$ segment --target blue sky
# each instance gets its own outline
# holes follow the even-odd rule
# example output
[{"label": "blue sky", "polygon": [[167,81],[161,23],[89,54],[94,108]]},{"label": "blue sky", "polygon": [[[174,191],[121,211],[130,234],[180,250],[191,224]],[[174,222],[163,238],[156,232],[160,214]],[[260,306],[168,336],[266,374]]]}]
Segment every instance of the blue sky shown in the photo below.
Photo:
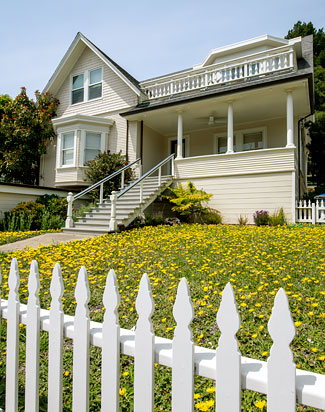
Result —
[{"label": "blue sky", "polygon": [[150,0],[125,1],[97,0],[92,1],[76,0],[7,0],[1,2],[0,49],[1,62],[0,67],[0,94],[6,93],[14,97],[19,93],[21,86],[25,86],[30,97],[36,89],[42,90],[66,51],[78,31],[80,31],[137,79],[141,80],[190,67],[202,61],[211,49],[265,34],[284,37],[297,20],[312,21],[317,29],[325,26],[325,0],[319,0],[263,0],[200,0],[168,0],[162,1]]}]

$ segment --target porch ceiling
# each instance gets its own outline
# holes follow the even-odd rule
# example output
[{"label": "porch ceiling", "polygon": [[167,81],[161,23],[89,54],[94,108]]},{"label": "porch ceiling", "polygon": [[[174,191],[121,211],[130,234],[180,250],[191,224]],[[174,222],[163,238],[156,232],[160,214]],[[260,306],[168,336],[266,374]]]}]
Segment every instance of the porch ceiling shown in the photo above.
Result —
[{"label": "porch ceiling", "polygon": [[[183,113],[183,129],[185,134],[193,130],[216,129],[225,128],[227,124],[227,110],[229,101],[233,101],[234,121],[234,125],[256,122],[276,118],[286,117],[286,92],[289,88],[293,92],[294,106],[294,112],[295,116],[301,117],[310,113],[310,107],[307,80],[302,80],[294,83],[277,85],[270,87],[256,89],[231,95],[209,98],[175,106],[162,108],[127,116],[128,120],[143,120],[145,125],[149,127],[163,135],[175,135],[177,128],[177,114],[180,109]],[[209,116],[213,116],[217,123],[213,126],[208,125]]]}]

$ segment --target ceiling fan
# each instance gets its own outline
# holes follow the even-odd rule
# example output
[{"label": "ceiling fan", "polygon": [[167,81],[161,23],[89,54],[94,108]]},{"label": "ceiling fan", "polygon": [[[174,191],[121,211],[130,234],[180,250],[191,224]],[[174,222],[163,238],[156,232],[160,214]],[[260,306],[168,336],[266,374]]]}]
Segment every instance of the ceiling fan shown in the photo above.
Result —
[{"label": "ceiling fan", "polygon": [[206,124],[210,127],[218,125],[226,124],[227,118],[223,117],[217,117],[213,115],[209,115],[211,116],[197,118],[197,120],[201,121],[202,123]]}]

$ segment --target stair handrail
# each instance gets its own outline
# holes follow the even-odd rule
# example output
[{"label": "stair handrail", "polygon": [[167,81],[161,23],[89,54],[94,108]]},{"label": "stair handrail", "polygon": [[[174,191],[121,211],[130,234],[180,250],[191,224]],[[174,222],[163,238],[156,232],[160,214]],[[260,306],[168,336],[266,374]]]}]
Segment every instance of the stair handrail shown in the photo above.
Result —
[{"label": "stair handrail", "polygon": [[[117,194],[117,199],[124,195],[127,192],[139,183],[141,183],[145,178],[149,176],[157,170],[159,169],[160,171],[161,172],[161,167],[167,163],[172,159],[174,159],[175,155],[175,153],[173,153],[166,158],[147,172],[141,176],[124,189]],[[161,182],[161,173],[158,176],[158,183],[160,186]],[[173,162],[172,163],[172,169],[171,173],[172,177],[174,175],[174,171]]]},{"label": "stair handrail", "polygon": [[158,186],[162,185],[161,184],[161,168],[167,163],[171,160],[171,176],[174,176],[174,164],[175,152],[167,157],[147,172],[141,176],[124,189],[118,193],[113,191],[110,197],[111,203],[110,231],[117,231],[116,210],[116,206],[117,200],[121,197],[131,189],[140,183],[140,204],[143,203],[143,180],[144,180],[153,173],[158,170]]},{"label": "stair handrail", "polygon": [[133,161],[133,162],[129,163],[120,169],[107,176],[75,195],[71,192],[68,193],[67,200],[68,204],[67,211],[67,218],[65,222],[65,228],[72,228],[73,226],[72,211],[72,207],[73,201],[81,197],[100,186],[100,197],[99,202],[102,203],[103,201],[103,192],[104,194],[103,187],[105,185],[103,184],[122,173],[121,180],[121,188],[124,189],[124,172],[135,164],[139,162],[140,174],[142,173],[141,168],[141,159],[140,157]]}]

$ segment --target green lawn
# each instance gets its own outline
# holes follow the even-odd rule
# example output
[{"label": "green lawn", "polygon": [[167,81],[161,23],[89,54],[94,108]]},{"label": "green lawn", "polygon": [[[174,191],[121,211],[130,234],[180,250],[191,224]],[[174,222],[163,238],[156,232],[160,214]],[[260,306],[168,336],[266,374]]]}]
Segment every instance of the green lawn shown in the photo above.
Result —
[{"label": "green lawn", "polygon": [[[153,317],[155,334],[172,340],[175,323],[171,314],[179,280],[185,275],[189,283],[195,314],[192,324],[194,340],[197,345],[213,348],[217,346],[219,335],[215,322],[223,288],[229,280],[234,288],[242,326],[237,335],[242,355],[267,361],[271,343],[267,329],[267,324],[272,308],[275,294],[281,286],[286,290],[293,319],[296,325],[296,336],[291,345],[297,367],[319,373],[325,373],[325,327],[325,309],[324,305],[325,285],[325,226],[254,227],[183,225],[175,227],[162,226],[137,229],[72,243],[17,252],[0,257],[0,266],[4,276],[3,295],[7,294],[7,278],[11,257],[16,256],[19,262],[21,279],[21,302],[26,302],[29,265],[32,259],[38,260],[41,276],[41,307],[50,307],[49,285],[54,262],[60,262],[65,282],[64,304],[66,313],[73,314],[75,308],[74,289],[79,267],[85,265],[88,271],[91,296],[89,307],[92,320],[103,321],[102,295],[108,269],[116,270],[121,298],[119,313],[121,327],[131,328],[136,324],[137,315],[134,306],[140,278],[144,272],[148,273],[156,307]],[[133,360],[123,355],[121,363],[121,411],[132,411],[133,391],[132,387]],[[156,365],[156,411],[170,411],[170,370]],[[92,347],[91,374],[91,392],[90,411],[100,410],[100,354],[98,349]],[[212,381],[196,378],[196,398],[197,410],[213,411]],[[71,346],[67,339],[65,357],[65,374],[64,411],[72,410],[68,385],[72,381]],[[248,411],[266,410],[263,396],[253,392],[243,391],[243,410]],[[44,333],[42,340],[42,359],[47,360],[47,337]],[[41,388],[41,405],[46,403],[46,386]],[[45,363],[41,370],[41,380],[46,381],[47,370]],[[314,411],[315,409],[298,407],[297,411]],[[3,407],[3,395],[0,396],[0,407]],[[3,355],[1,369],[2,374],[5,359]],[[2,353],[6,350],[2,341]]]}]

